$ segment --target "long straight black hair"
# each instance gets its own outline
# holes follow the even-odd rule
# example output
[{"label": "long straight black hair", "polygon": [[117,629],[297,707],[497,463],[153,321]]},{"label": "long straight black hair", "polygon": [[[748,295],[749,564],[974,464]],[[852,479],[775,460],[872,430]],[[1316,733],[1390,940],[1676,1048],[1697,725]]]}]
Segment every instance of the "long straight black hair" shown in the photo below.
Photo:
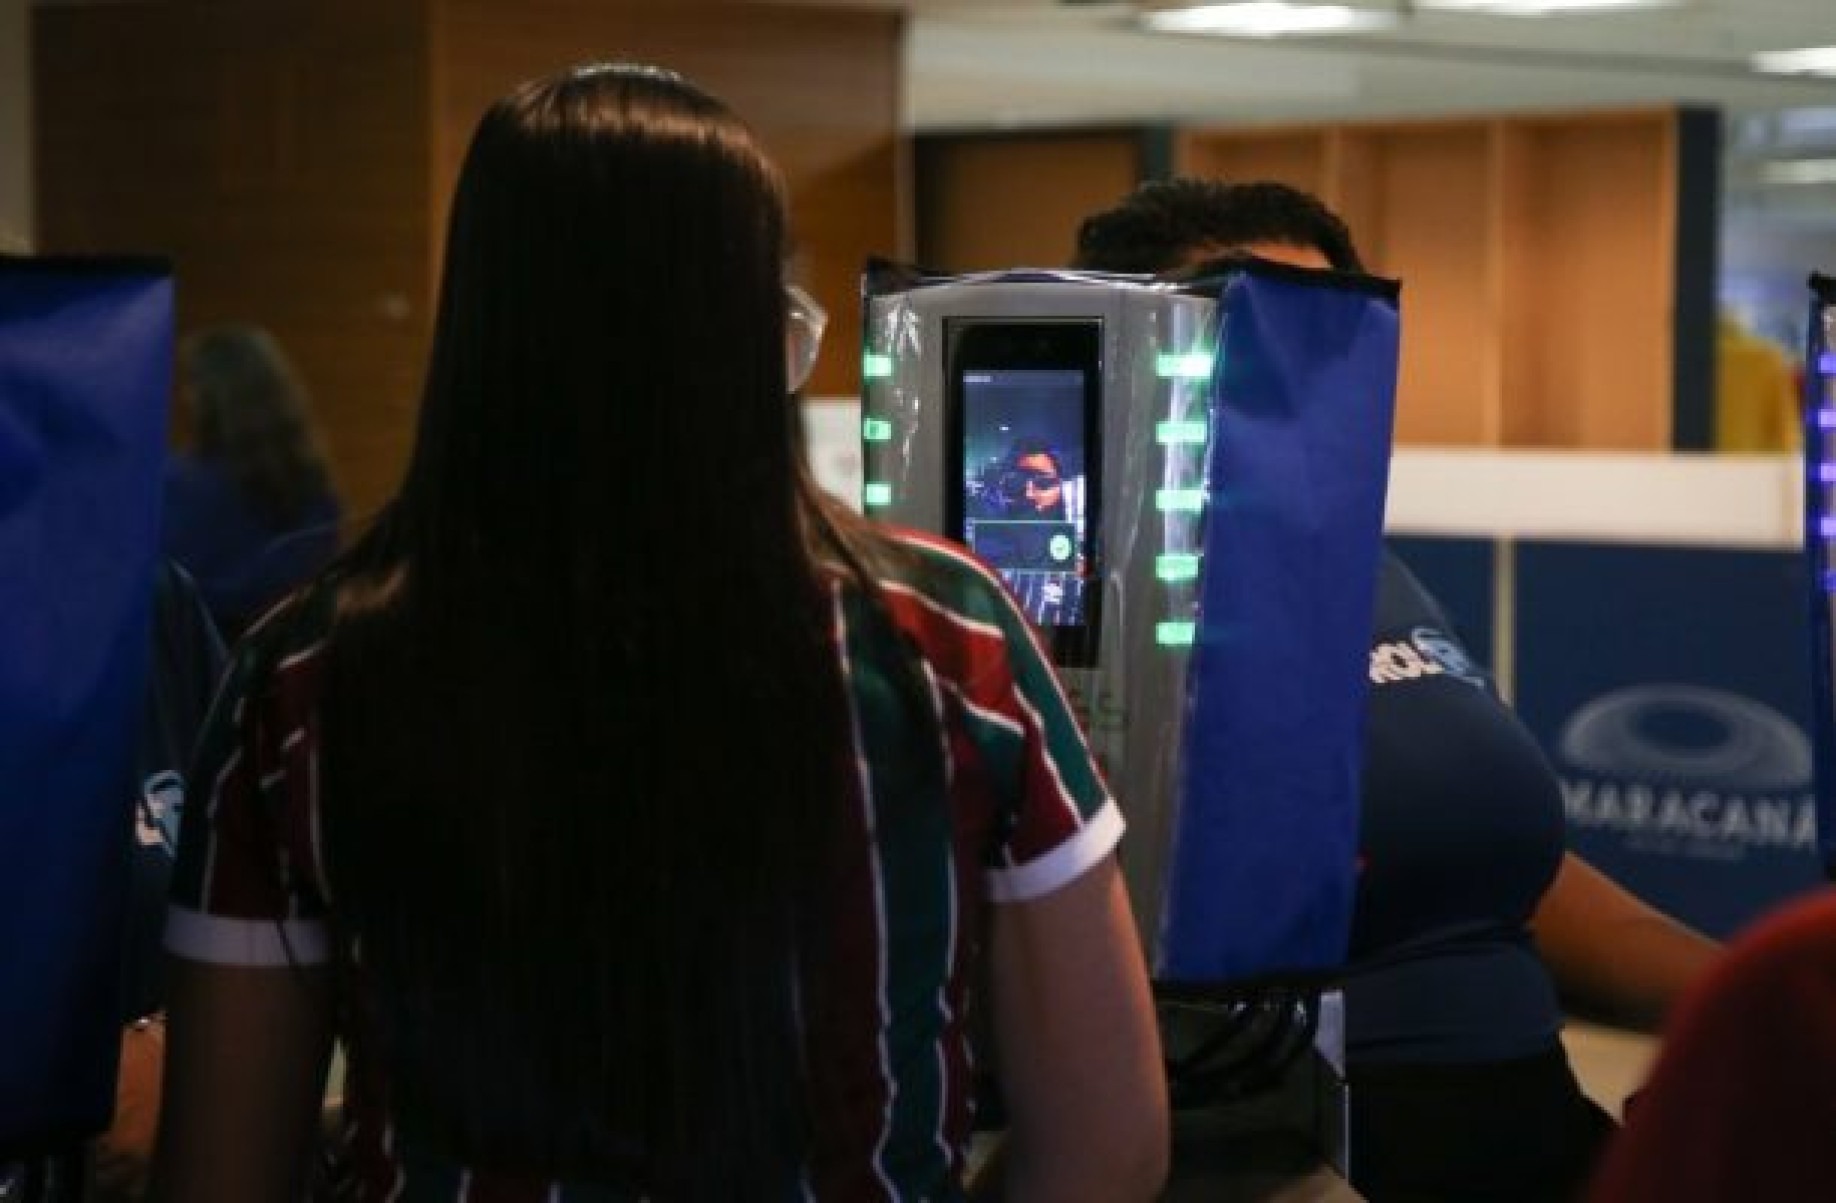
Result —
[{"label": "long straight black hair", "polygon": [[438,319],[413,459],[394,507],[346,558],[323,707],[325,836],[333,907],[371,1013],[354,1017],[360,1034],[381,1044],[404,1141],[428,1142],[469,1163],[506,1172],[612,1181],[667,1199],[773,1198],[794,1187],[808,1128],[797,1017],[796,957],[807,950],[848,761],[849,721],[833,644],[828,563],[850,563],[848,522],[818,500],[803,468],[785,383],[784,186],[750,133],[723,105],[672,74],[647,67],[586,67],[524,86],[491,108],[474,135],[453,202]]}]

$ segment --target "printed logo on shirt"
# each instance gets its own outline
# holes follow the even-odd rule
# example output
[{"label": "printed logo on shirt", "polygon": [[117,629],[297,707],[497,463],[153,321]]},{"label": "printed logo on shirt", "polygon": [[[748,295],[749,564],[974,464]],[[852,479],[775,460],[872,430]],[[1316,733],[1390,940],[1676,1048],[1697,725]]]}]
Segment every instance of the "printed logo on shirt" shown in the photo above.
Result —
[{"label": "printed logo on shirt", "polygon": [[136,805],[136,842],[143,848],[162,848],[168,855],[176,855],[178,825],[184,802],[185,789],[183,777],[173,770],[162,770],[147,777]]},{"label": "printed logo on shirt", "polygon": [[1435,676],[1447,676],[1483,688],[1486,676],[1454,639],[1433,627],[1415,627],[1405,639],[1386,640],[1375,644],[1370,651],[1369,678],[1371,684],[1380,686]]}]

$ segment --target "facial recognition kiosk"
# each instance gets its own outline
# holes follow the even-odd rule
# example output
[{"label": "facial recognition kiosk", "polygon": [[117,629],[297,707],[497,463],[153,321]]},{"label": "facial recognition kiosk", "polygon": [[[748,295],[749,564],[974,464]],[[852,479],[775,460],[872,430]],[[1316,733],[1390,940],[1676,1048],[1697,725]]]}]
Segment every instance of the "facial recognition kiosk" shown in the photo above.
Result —
[{"label": "facial recognition kiosk", "polygon": [[[870,299],[863,393],[863,506],[868,515],[959,539],[997,570],[1042,634],[1118,796],[1128,798],[1139,851],[1126,868],[1147,944],[1151,948],[1165,866],[1173,764],[1166,732],[1176,723],[1195,599],[1209,358],[1206,349],[1215,302],[1179,292],[1041,276],[936,285]],[[1125,764],[1133,771],[1126,783],[1113,776]]]},{"label": "facial recognition kiosk", "polygon": [[864,277],[863,508],[869,516],[960,540],[998,572],[1043,637],[1129,824],[1120,859],[1155,975],[1176,1105],[1256,1093],[1277,1076],[1306,1078],[1302,1108],[1324,1158],[1343,1167],[1341,1042],[1331,981],[1345,957],[1355,868],[1362,717],[1396,369],[1396,293],[1391,283],[1244,260],[1187,283],[1051,270],[940,277],[876,262]]},{"label": "facial recognition kiosk", "polygon": [[1836,623],[1836,278],[1815,274],[1809,279],[1812,296],[1805,370],[1804,448],[1806,468],[1805,543],[1811,591],[1813,722],[1812,744],[1819,847],[1826,875],[1836,878],[1836,636],[1832,636]]}]

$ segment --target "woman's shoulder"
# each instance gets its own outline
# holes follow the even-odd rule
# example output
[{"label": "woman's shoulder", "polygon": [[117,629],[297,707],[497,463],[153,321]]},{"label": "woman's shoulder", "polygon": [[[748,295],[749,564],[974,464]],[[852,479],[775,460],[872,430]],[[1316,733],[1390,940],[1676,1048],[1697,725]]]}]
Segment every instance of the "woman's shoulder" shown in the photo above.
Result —
[{"label": "woman's shoulder", "polygon": [[236,670],[247,679],[269,677],[279,670],[317,661],[323,652],[337,611],[337,585],[328,575],[321,575],[282,598],[251,624],[238,640],[233,655]]},{"label": "woman's shoulder", "polygon": [[877,529],[891,551],[873,566],[880,588],[914,596],[920,601],[949,611],[964,619],[1005,629],[1011,607],[1005,603],[1005,588],[995,571],[963,546],[930,534],[899,527],[883,526]]}]

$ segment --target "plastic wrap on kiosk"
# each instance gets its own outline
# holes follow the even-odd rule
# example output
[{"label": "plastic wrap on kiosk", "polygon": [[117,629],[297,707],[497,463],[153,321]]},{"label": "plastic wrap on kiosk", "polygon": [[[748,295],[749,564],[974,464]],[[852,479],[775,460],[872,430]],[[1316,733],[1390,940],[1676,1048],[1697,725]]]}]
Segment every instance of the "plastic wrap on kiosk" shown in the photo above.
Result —
[{"label": "plastic wrap on kiosk", "polygon": [[134,801],[133,742],[143,702],[172,356],[172,285],[168,266],[154,260],[0,258],[0,565],[0,869],[0,939],[6,983],[0,997],[0,1144],[9,1157],[30,1157],[68,1146],[105,1126],[112,1107],[118,1047],[124,890]]},{"label": "plastic wrap on kiosk", "polygon": [[[1187,283],[1048,269],[952,276],[871,264],[863,283],[863,509],[871,516],[963,540],[999,570],[1042,632],[1128,822],[1121,863],[1161,988],[1330,977],[1345,958],[1355,874],[1362,716],[1396,373],[1396,287],[1388,281],[1247,262]],[[1055,507],[1030,522],[1041,538],[1027,545],[1000,506],[1051,496]],[[1032,388],[1056,419],[1029,417],[1020,396]],[[1023,335],[1052,327],[1035,352]]]},{"label": "plastic wrap on kiosk", "polygon": [[1811,299],[1805,367],[1804,446],[1805,466],[1805,547],[1810,585],[1813,701],[1813,764],[1819,850],[1826,875],[1836,879],[1836,636],[1831,628],[1836,627],[1836,278],[1814,273],[1810,278]]}]

